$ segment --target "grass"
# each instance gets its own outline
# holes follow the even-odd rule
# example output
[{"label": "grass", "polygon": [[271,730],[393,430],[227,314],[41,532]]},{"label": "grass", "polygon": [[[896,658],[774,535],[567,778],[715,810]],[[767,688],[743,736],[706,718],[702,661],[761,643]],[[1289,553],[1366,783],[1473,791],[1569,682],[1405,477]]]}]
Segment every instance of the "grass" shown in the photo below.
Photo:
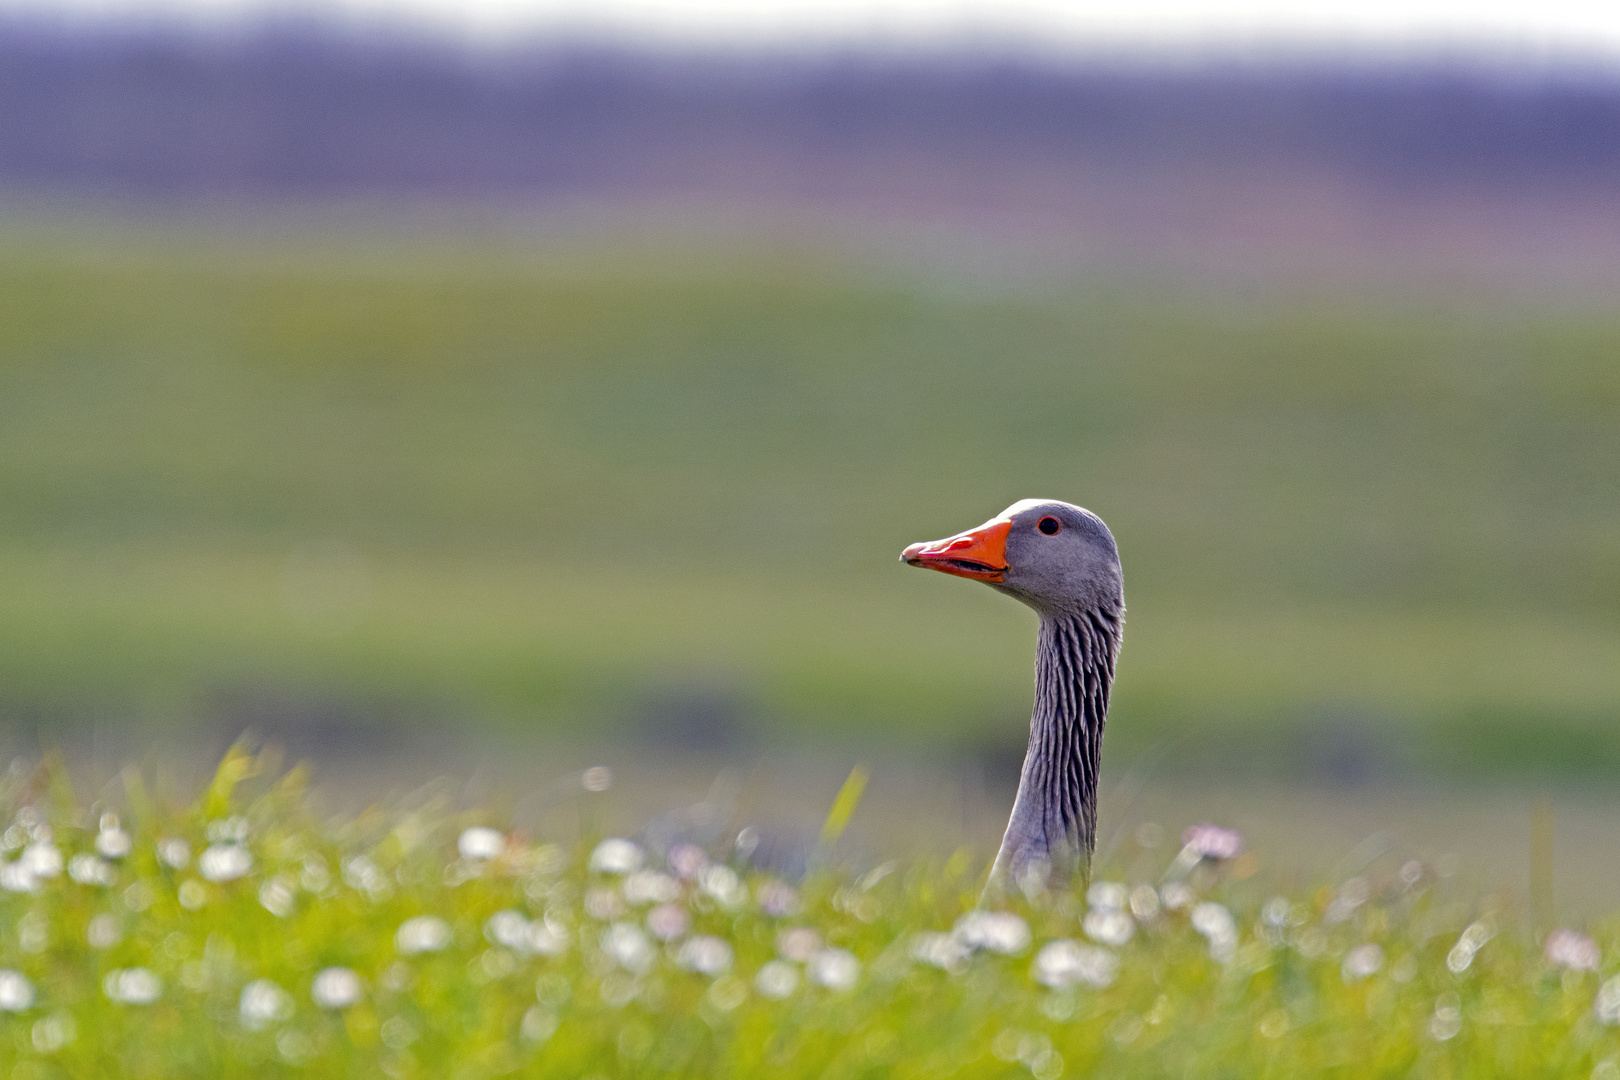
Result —
[{"label": "grass", "polygon": [[8,827],[0,839],[0,1064],[14,1077],[460,1077],[528,1076],[1105,1077],[1610,1077],[1620,1071],[1620,937],[1613,924],[1548,945],[1501,897],[1473,895],[1443,868],[1380,859],[1349,867],[1343,879],[1289,884],[1268,879],[1260,853],[1204,860],[1148,829],[1118,850],[1087,892],[1057,890],[976,909],[984,863],[975,855],[855,867],[841,863],[835,840],[855,801],[842,799],[806,876],[789,878],[750,866],[746,830],[710,847],[663,850],[591,836],[592,801],[613,798],[600,775],[578,787],[583,833],[527,837],[482,814],[425,802],[328,822],[310,810],[298,769],[284,775],[238,749],[226,757],[207,793],[188,807],[151,796],[132,772],[104,800],[81,801],[59,767],[10,773],[0,794]]},{"label": "grass", "polygon": [[904,268],[790,239],[709,243],[633,236],[298,234],[246,229],[166,233],[105,221],[93,226],[5,224],[0,239],[0,711],[53,728],[79,715],[201,717],[257,686],[289,687],[359,711],[388,707],[564,731],[597,730],[682,695],[731,700],[750,730],[852,731],[976,742],[1017,740],[1028,695],[1029,618],[990,592],[904,572],[894,561],[904,543],[954,532],[1033,492],[1069,497],[1101,511],[1121,540],[1132,613],[1109,746],[1118,752],[1233,740],[1250,755],[1346,717],[1432,760],[1456,760],[1457,732],[1491,733],[1465,766],[1601,771],[1620,761],[1612,719],[1620,705],[1620,509],[1618,321],[1608,309],[1545,300],[1270,292],[1240,297],[1159,282],[1052,281],[1016,286],[937,265]]}]

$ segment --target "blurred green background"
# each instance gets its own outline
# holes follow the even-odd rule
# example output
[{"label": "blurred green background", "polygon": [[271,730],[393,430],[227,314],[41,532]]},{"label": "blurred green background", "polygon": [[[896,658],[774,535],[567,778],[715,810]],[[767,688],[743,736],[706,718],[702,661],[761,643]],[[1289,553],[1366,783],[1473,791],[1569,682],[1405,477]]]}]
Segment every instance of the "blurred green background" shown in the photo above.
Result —
[{"label": "blurred green background", "polygon": [[855,738],[951,750],[1021,751],[1030,692],[1033,616],[987,589],[901,567],[899,548],[977,524],[1019,497],[1052,496],[1088,505],[1109,523],[1122,545],[1130,617],[1107,747],[1114,764],[1146,755],[1215,772],[1256,767],[1360,777],[1414,769],[1600,776],[1620,765],[1620,323],[1611,304],[1501,290],[1211,286],[1208,281],[1060,271],[1006,277],[936,256],[912,259],[787,231],[720,238],[656,230],[372,232],[10,219],[0,232],[0,708],[11,728],[48,734],[82,723],[249,723],[266,697],[319,702],[322,714],[584,738],[626,735],[683,744]]}]

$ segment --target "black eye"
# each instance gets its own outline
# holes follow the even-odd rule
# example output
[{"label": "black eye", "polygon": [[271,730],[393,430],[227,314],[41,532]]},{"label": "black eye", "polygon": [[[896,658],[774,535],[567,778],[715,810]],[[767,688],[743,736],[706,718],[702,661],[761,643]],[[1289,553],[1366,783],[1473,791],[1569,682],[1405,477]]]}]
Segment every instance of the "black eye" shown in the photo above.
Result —
[{"label": "black eye", "polygon": [[1040,520],[1038,524],[1039,531],[1048,536],[1055,535],[1061,530],[1062,526],[1060,521],[1054,517],[1045,517]]}]

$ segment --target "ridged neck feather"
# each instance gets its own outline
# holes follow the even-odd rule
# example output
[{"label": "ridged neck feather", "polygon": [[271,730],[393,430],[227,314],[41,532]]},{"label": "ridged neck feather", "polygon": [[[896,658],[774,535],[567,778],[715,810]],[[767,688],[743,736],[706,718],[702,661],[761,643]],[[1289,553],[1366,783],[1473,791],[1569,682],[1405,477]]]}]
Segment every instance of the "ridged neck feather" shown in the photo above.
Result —
[{"label": "ridged neck feather", "polygon": [[1027,873],[1067,875],[1087,871],[1096,833],[1096,808],[1101,744],[1122,631],[1122,611],[1098,608],[1074,614],[1042,615],[1037,646],[1035,699],[1029,743],[1013,812],[992,876],[1020,881]]}]

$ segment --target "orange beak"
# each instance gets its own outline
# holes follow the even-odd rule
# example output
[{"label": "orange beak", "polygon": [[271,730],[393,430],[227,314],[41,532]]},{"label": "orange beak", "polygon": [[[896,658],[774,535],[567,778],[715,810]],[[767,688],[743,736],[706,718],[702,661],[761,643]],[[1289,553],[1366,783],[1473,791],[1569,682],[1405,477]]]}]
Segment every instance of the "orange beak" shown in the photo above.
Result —
[{"label": "orange beak", "polygon": [[1004,519],[994,519],[975,529],[938,541],[910,545],[902,553],[902,561],[909,565],[923,567],[958,576],[989,582],[1002,582],[1008,568],[1006,556],[1006,542],[1011,522]]}]

